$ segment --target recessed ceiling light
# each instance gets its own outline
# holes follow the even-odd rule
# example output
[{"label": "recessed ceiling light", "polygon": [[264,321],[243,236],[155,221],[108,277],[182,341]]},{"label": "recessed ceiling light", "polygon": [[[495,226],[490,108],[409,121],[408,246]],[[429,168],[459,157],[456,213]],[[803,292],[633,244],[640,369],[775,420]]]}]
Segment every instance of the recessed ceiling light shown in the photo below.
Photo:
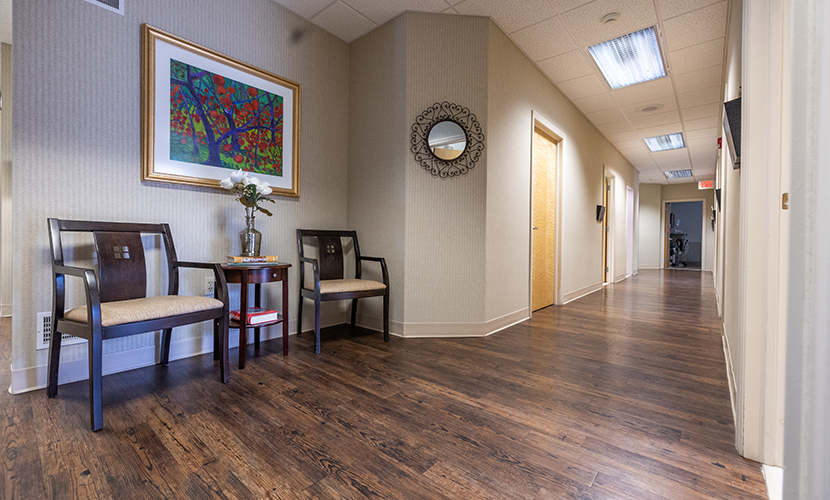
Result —
[{"label": "recessed ceiling light", "polygon": [[666,75],[654,27],[650,27],[645,29],[592,46],[588,49],[612,89],[615,89],[663,77]]},{"label": "recessed ceiling light", "polygon": [[648,104],[650,105],[645,105],[640,107],[635,110],[637,112],[649,113],[652,112],[657,111],[664,108],[664,104]]},{"label": "recessed ceiling light", "polygon": [[669,179],[687,178],[691,178],[693,175],[692,170],[686,169],[688,170],[680,170],[665,172],[665,176]]},{"label": "recessed ceiling light", "polygon": [[619,20],[620,16],[620,14],[616,12],[612,12],[607,14],[601,18],[601,22],[604,26],[605,25],[614,23]]},{"label": "recessed ceiling light", "polygon": [[663,151],[683,148],[685,145],[683,138],[682,133],[675,133],[666,135],[656,136],[643,139],[651,152]]}]

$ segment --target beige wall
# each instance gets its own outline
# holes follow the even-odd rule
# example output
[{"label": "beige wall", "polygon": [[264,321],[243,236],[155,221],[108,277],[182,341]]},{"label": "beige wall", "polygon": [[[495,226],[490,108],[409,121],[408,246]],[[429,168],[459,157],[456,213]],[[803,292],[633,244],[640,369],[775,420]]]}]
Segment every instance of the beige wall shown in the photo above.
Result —
[{"label": "beige wall", "polygon": [[659,269],[663,267],[664,256],[661,252],[664,230],[662,224],[662,213],[663,215],[661,192],[662,184],[640,184],[640,192],[639,215],[640,219],[639,242],[639,261],[640,269]]},{"label": "beige wall", "polygon": [[[229,10],[224,0],[206,0],[195,4],[180,0],[132,2],[123,17],[86,2],[15,2],[15,108],[14,127],[15,172],[12,185],[16,196],[13,242],[16,252],[12,366],[14,373],[46,364],[46,351],[35,351],[35,313],[51,309],[51,288],[46,217],[132,221],[169,222],[180,259],[217,261],[237,251],[236,234],[244,226],[243,208],[225,191],[140,181],[140,25],[147,23],[302,84],[301,198],[277,198],[273,218],[257,217],[257,224],[263,235],[263,251],[296,263],[296,227],[342,227],[346,225],[347,148],[349,55],[347,45],[269,0],[242,0]],[[107,341],[104,345],[104,355],[155,345],[154,334]],[[201,344],[211,326],[207,324],[175,330],[173,340]],[[183,276],[182,292],[203,293],[203,275]],[[86,358],[84,345],[66,347],[62,353],[65,361]],[[291,269],[291,317],[296,309],[297,267]],[[291,36],[296,30],[305,34],[298,41]]]},{"label": "beige wall", "polygon": [[531,175],[531,140],[533,113],[549,122],[564,135],[559,195],[559,299],[566,301],[601,287],[602,227],[596,220],[596,205],[601,204],[604,165],[617,176],[616,212],[620,215],[613,226],[619,238],[614,260],[617,275],[625,272],[625,216],[626,184],[635,190],[635,204],[638,191],[638,173],[628,162],[516,47],[498,27],[490,24],[488,153],[487,216],[487,320],[504,316],[529,305]]}]

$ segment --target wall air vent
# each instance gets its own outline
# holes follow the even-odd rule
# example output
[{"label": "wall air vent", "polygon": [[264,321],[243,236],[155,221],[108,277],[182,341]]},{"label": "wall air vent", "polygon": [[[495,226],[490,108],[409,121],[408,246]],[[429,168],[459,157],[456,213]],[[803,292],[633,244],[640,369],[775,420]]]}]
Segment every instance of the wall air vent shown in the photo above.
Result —
[{"label": "wall air vent", "polygon": [[[37,313],[37,336],[36,349],[39,350],[48,349],[51,335],[52,325],[52,315],[48,312],[41,313]],[[66,334],[62,334],[61,341],[61,347],[84,342],[87,340]]]},{"label": "wall air vent", "polygon": [[90,3],[119,14],[124,15],[124,4],[125,0],[84,0]]}]

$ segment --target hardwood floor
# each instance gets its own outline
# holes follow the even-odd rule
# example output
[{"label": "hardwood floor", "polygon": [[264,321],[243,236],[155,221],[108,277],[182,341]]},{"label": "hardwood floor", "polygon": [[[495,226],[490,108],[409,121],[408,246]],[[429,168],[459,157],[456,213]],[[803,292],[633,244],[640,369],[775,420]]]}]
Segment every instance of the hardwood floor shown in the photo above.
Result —
[{"label": "hardwood floor", "polygon": [[[62,498],[274,498],[536,499],[549,498],[612,499],[767,498],[759,464],[741,458],[734,449],[734,431],[711,274],[683,271],[642,271],[639,275],[568,304],[540,310],[528,321],[483,339],[393,339],[385,345],[380,333],[340,326],[323,330],[322,354],[314,355],[311,333],[291,338],[291,354],[283,358],[280,340],[265,342],[259,353],[249,347],[247,369],[232,371],[230,384],[222,385],[210,354],[104,377],[104,430],[90,433],[86,381],[61,386],[57,398],[48,400],[43,390],[16,396],[0,393],[3,472],[0,487],[7,499]],[[0,380],[9,381],[10,321],[1,321]]]}]

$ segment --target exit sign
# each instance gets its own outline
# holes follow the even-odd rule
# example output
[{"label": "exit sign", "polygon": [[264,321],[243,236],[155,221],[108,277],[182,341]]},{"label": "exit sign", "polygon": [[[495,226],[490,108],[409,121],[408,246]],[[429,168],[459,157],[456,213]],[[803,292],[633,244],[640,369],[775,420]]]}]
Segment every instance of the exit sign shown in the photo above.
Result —
[{"label": "exit sign", "polygon": [[704,181],[699,181],[698,186],[699,190],[710,189],[714,188],[713,187],[713,180],[708,180]]}]

